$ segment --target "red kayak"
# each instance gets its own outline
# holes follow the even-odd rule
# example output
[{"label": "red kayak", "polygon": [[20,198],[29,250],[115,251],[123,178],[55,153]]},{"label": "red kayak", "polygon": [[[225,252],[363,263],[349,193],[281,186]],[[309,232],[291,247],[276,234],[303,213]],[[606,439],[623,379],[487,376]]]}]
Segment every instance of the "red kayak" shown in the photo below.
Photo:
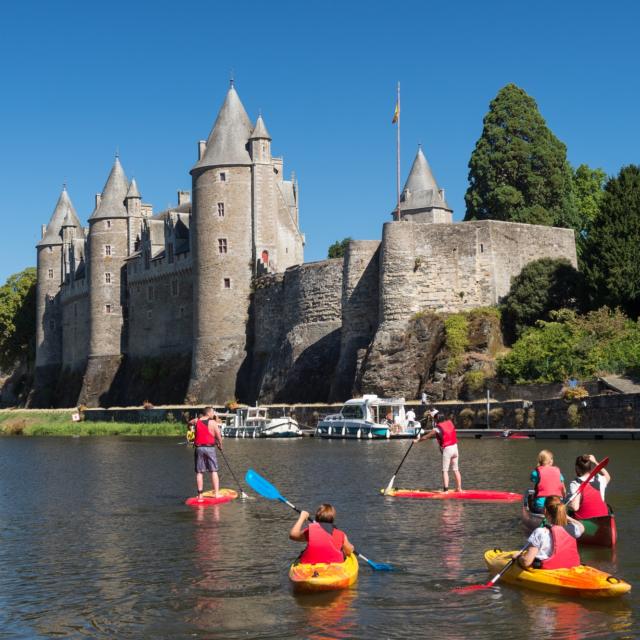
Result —
[{"label": "red kayak", "polygon": [[486,490],[464,490],[460,492],[452,491],[447,492],[430,490],[414,489],[392,489],[387,494],[383,488],[380,492],[391,497],[422,499],[434,499],[439,500],[446,499],[507,502],[519,502],[521,498],[520,494],[509,492]]},{"label": "red kayak", "polygon": [[196,497],[190,497],[185,500],[186,505],[199,507],[202,506],[208,506],[227,503],[237,498],[238,495],[236,491],[232,489],[225,489],[223,488],[219,490],[219,497],[213,497],[213,491],[204,492],[201,501]]}]

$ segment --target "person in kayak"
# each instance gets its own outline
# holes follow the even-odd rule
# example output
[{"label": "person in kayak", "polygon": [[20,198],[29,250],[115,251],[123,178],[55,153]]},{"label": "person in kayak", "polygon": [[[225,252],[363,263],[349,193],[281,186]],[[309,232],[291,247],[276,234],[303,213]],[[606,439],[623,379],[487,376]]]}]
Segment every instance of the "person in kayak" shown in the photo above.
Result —
[{"label": "person in kayak", "polygon": [[[569,506],[574,512],[574,517],[580,520],[605,516],[609,516],[609,510],[605,500],[605,491],[611,479],[608,471],[604,468],[586,485],[581,494],[577,495],[571,502]],[[577,456],[575,464],[576,478],[570,484],[570,495],[574,494],[585,480],[597,464],[596,458],[592,454]]]},{"label": "person in kayak", "polygon": [[565,497],[566,493],[565,482],[564,478],[559,468],[554,465],[553,453],[548,450],[541,450],[538,455],[538,466],[531,473],[530,479],[535,484],[533,499],[530,505],[530,510],[535,513],[542,513],[544,509],[545,498],[549,496],[558,496]]},{"label": "person in kayak", "polygon": [[518,563],[524,568],[531,567],[541,569],[551,569],[568,568],[579,566],[581,562],[577,547],[576,539],[580,537],[584,531],[584,526],[578,521],[567,516],[566,508],[561,498],[557,496],[547,496],[544,503],[544,513],[546,524],[535,529],[528,539],[529,547],[518,558]]},{"label": "person in kayak", "polygon": [[298,561],[305,564],[330,563],[343,562],[345,558],[353,552],[354,548],[344,532],[334,526],[336,511],[332,504],[324,503],[318,507],[315,516],[315,521],[304,527],[309,515],[308,511],[301,511],[297,521],[290,530],[289,536],[291,540],[308,543],[300,555]]},{"label": "person in kayak", "polygon": [[210,473],[212,486],[215,498],[219,498],[219,486],[218,465],[215,448],[222,450],[222,436],[215,418],[215,413],[212,407],[207,407],[200,412],[199,418],[195,421],[194,456],[198,501],[203,501],[204,477],[205,472]]},{"label": "person in kayak", "polygon": [[436,409],[432,409],[429,413],[435,425],[432,430],[425,434],[416,438],[414,442],[418,443],[435,437],[438,442],[442,456],[442,466],[443,492],[449,492],[449,470],[452,469],[456,483],[456,492],[462,492],[462,484],[461,475],[459,471],[458,460],[459,455],[457,443],[457,437],[455,425]]}]

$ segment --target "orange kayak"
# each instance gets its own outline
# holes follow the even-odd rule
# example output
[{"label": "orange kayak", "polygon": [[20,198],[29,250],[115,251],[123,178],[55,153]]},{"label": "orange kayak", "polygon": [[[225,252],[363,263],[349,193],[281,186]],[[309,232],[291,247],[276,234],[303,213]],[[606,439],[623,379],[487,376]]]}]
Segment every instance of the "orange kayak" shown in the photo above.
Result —
[{"label": "orange kayak", "polygon": [[351,554],[341,563],[325,563],[309,564],[294,562],[289,568],[289,578],[295,590],[308,592],[325,591],[346,589],[357,581],[359,565],[355,554]]}]

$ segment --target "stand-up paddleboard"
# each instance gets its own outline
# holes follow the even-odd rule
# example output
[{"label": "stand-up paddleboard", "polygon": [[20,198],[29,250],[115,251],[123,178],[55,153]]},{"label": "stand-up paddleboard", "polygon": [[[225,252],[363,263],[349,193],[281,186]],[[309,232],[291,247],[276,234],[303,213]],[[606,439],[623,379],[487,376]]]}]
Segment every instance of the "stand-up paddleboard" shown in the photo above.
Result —
[{"label": "stand-up paddleboard", "polygon": [[226,503],[236,499],[238,495],[236,491],[232,489],[222,488],[219,491],[219,497],[215,498],[213,491],[204,492],[200,502],[197,497],[190,497],[185,500],[185,504],[191,506],[207,506]]},{"label": "stand-up paddleboard", "polygon": [[386,493],[384,489],[381,489],[381,493],[390,497],[403,498],[444,500],[442,499],[465,500],[487,501],[506,502],[517,502],[521,500],[521,496],[518,493],[488,490],[476,490],[450,491],[446,492],[440,491],[421,489],[393,489]]}]

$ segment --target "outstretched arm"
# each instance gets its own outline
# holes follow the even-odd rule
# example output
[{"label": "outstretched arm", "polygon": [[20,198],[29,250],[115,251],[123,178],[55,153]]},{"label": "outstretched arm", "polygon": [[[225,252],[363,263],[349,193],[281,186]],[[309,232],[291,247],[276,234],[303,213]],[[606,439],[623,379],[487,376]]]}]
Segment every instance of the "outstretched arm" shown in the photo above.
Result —
[{"label": "outstretched arm", "polygon": [[349,555],[351,555],[354,551],[354,547],[350,542],[346,534],[344,536],[344,540],[342,548],[343,553],[348,556]]},{"label": "outstretched arm", "polygon": [[[598,475],[599,475],[603,476],[607,483],[608,485],[609,481],[610,483],[611,477],[606,468],[603,467],[599,472]],[[590,461],[595,465],[599,464],[598,463],[598,462],[593,454],[590,454],[589,457]]]},{"label": "outstretched arm", "polygon": [[414,440],[416,442],[421,442],[421,441],[435,437],[437,433],[436,429],[432,429],[432,430],[425,434],[419,437]]},{"label": "outstretched arm", "polygon": [[291,540],[303,542],[305,541],[305,538],[303,528],[304,525],[309,516],[309,513],[303,510],[300,514],[297,521],[290,530],[289,537]]}]

